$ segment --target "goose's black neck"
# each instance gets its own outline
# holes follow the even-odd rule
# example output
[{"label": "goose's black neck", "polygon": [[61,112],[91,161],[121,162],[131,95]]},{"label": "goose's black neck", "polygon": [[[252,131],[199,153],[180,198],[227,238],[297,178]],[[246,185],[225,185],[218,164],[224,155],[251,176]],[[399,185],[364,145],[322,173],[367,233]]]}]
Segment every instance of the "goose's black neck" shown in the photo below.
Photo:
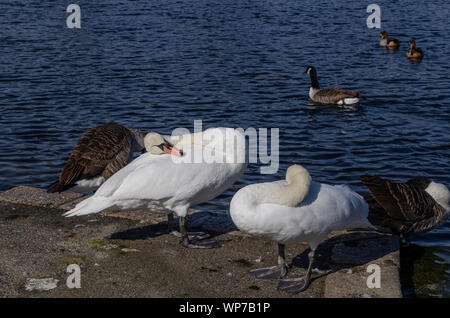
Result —
[{"label": "goose's black neck", "polygon": [[320,88],[319,85],[317,78],[317,74],[315,68],[311,68],[309,73],[311,80],[311,87],[318,89]]}]

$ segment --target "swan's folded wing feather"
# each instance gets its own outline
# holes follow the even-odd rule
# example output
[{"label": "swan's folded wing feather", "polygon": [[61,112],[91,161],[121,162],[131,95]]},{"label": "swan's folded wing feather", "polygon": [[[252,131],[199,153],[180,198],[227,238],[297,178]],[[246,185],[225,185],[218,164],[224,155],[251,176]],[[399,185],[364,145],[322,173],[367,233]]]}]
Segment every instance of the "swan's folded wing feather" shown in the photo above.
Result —
[{"label": "swan's folded wing feather", "polygon": [[196,185],[202,182],[200,179],[207,175],[212,179],[207,182],[214,182],[214,176],[215,166],[210,166],[206,167],[202,164],[175,163],[170,157],[170,155],[153,155],[149,153],[145,153],[120,170],[109,179],[97,190],[96,195],[109,196],[113,196],[117,199],[133,199],[160,200],[172,197],[176,194],[187,193],[194,193],[197,189]]},{"label": "swan's folded wing feather", "polygon": [[121,199],[137,199],[160,200],[173,196],[179,188],[181,179],[186,175],[182,173],[174,173],[178,165],[174,164],[170,159],[160,160],[164,157],[168,157],[170,155],[161,155],[160,157],[148,162],[144,165],[139,166],[126,176],[123,180],[121,184],[114,193],[114,197]]},{"label": "swan's folded wing feather", "polygon": [[140,171],[153,160],[158,160],[161,156],[152,155],[149,153],[145,153],[135,159],[127,165],[118,171],[113,175],[96,191],[95,195],[102,196],[112,196],[126,181],[130,176],[134,176],[135,171]]}]

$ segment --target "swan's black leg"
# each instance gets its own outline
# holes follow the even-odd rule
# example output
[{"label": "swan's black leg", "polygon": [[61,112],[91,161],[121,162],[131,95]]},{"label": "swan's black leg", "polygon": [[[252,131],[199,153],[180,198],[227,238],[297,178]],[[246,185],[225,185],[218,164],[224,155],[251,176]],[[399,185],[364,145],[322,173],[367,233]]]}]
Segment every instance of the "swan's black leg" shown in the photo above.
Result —
[{"label": "swan's black leg", "polygon": [[[176,229],[174,218],[174,214],[175,213],[171,212],[168,215],[168,230],[169,234],[171,234],[177,237],[181,238],[182,236],[181,232]],[[204,232],[189,232],[188,235],[190,239],[199,240],[203,239],[208,236],[208,234]]]},{"label": "swan's black leg", "polygon": [[177,231],[175,227],[174,216],[173,212],[171,212],[167,215],[168,217],[168,229],[169,233],[174,235],[178,237],[181,237],[181,233],[178,231]]},{"label": "swan's black leg", "polygon": [[281,280],[278,286],[278,290],[280,290],[293,294],[295,294],[303,291],[306,290],[309,285],[311,277],[312,268],[315,256],[315,250],[310,250],[312,251],[308,254],[309,260],[309,264],[306,275],[300,278],[287,279]]},{"label": "swan's black leg", "polygon": [[264,268],[255,269],[250,271],[250,274],[256,278],[261,279],[277,279],[282,278],[288,274],[288,268],[285,261],[285,245],[278,242],[278,265],[270,267]]},{"label": "swan's black leg", "polygon": [[220,247],[219,242],[215,240],[205,240],[207,239],[199,240],[191,240],[188,233],[187,233],[185,225],[185,217],[179,217],[179,222],[181,235],[181,239],[180,243],[185,247],[190,248],[216,248]]}]

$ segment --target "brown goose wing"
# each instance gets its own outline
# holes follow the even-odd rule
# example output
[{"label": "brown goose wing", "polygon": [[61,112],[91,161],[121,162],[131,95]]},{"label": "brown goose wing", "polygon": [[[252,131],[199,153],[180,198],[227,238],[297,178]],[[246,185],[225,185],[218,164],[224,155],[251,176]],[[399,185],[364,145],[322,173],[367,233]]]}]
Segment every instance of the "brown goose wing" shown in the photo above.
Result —
[{"label": "brown goose wing", "polygon": [[419,189],[413,185],[406,183],[393,183],[389,182],[388,184],[392,194],[396,199],[401,210],[406,219],[410,221],[419,221],[432,216],[433,214],[433,210],[429,208],[435,205],[435,201],[428,193],[423,190]]},{"label": "brown goose wing", "polygon": [[82,137],[76,146],[61,173],[59,180],[60,184],[64,185],[68,185],[78,180],[86,178],[90,178],[102,175],[106,179],[126,165],[131,155],[132,136],[130,131],[125,127],[115,124],[107,124],[92,128]]},{"label": "brown goose wing", "polygon": [[379,206],[381,206],[389,217],[400,220],[405,219],[396,200],[392,195],[388,186],[385,180],[377,176],[365,175],[360,177],[360,178],[364,185],[370,190],[371,196]]},{"label": "brown goose wing", "polygon": [[382,179],[377,176],[361,176],[361,180],[370,191],[372,196],[376,201],[386,212],[391,218],[408,222],[416,222],[431,217],[435,214],[436,203],[430,195],[414,183],[397,183]]},{"label": "brown goose wing", "polygon": [[369,214],[368,219],[371,224],[382,227],[392,229],[395,233],[400,233],[406,230],[412,225],[402,220],[396,219],[389,216],[384,208],[378,204],[378,203],[371,194],[367,194],[369,195],[364,196],[364,200],[368,203],[369,207]]},{"label": "brown goose wing", "polygon": [[327,88],[329,89],[324,89],[320,90],[315,94],[314,98],[320,99],[325,101],[328,102],[332,103],[336,102],[345,98],[351,98],[358,97],[359,93],[358,92],[354,92],[339,88]]}]

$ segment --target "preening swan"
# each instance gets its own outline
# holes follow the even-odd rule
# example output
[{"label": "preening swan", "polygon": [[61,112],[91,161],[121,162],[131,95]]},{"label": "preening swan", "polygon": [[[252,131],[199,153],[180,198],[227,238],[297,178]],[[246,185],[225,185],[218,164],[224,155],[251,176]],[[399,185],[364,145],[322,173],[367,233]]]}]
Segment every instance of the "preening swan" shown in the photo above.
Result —
[{"label": "preening swan", "polygon": [[369,205],[369,220],[373,225],[391,229],[393,233],[403,236],[408,242],[410,234],[425,232],[440,226],[446,222],[450,212],[450,191],[444,184],[437,183],[425,178],[417,178],[411,179],[405,183],[398,183],[375,176],[365,175],[360,177],[365,186],[370,190],[370,194],[364,197]]},{"label": "preening swan", "polygon": [[286,264],[284,251],[285,243],[307,241],[311,249],[309,256],[309,265],[306,275],[302,278],[282,280],[277,288],[295,294],[308,288],[310,280],[315,251],[319,244],[325,240],[331,231],[357,226],[365,225],[370,226],[367,221],[368,205],[360,195],[350,190],[347,186],[322,184],[312,181],[308,171],[300,165],[292,165],[287,169],[286,180],[248,185],[237,192],[232,199],[230,206],[230,214],[233,221],[239,229],[250,234],[262,236],[278,242],[278,266],[253,270],[251,274],[257,278],[282,278],[287,274],[288,268]]},{"label": "preening swan", "polygon": [[[210,200],[218,196],[233,184],[243,173],[247,164],[245,158],[245,136],[238,131],[231,128],[213,128],[202,132],[175,137],[166,136],[164,139],[168,141],[177,148],[181,148],[184,156],[176,157],[164,153],[160,146],[163,141],[163,137],[155,134],[148,134],[144,141],[148,152],[137,158],[110,178],[96,191],[95,195],[81,202],[73,209],[64,215],[68,216],[81,215],[100,212],[105,209],[115,206],[125,209],[145,207],[151,204],[159,203],[165,208],[176,213],[180,219],[180,229],[182,236],[182,244],[187,247],[200,248],[218,247],[216,241],[199,241],[195,243],[191,242],[185,228],[185,217],[190,207]],[[204,155],[203,159],[196,158],[197,154]]]},{"label": "preening swan", "polygon": [[309,94],[310,99],[314,102],[325,104],[346,105],[355,104],[359,102],[359,93],[350,91],[340,88],[320,89],[319,84],[317,78],[317,73],[315,67],[311,66],[308,66],[305,73],[309,74],[311,79],[311,84]]},{"label": "preening swan", "polygon": [[60,192],[67,190],[82,192],[87,192],[95,190],[107,179],[126,165],[128,164],[132,157],[133,152],[142,151],[144,148],[144,141],[145,133],[127,128],[117,124],[105,124],[90,129],[80,140],[76,146],[60,174],[59,180],[50,185],[47,190],[49,193]]}]

